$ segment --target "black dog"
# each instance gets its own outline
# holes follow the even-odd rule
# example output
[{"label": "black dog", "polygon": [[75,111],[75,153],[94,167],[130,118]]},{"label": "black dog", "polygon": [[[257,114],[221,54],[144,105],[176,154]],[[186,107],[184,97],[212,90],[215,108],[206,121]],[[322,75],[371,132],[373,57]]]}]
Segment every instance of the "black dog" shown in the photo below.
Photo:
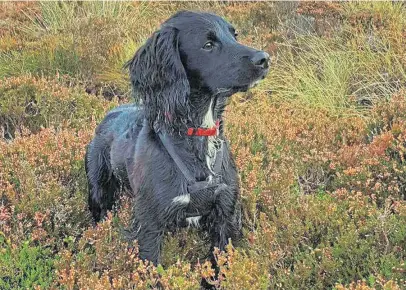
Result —
[{"label": "black dog", "polygon": [[211,238],[211,246],[224,250],[229,238],[234,239],[240,235],[241,217],[237,171],[226,140],[223,134],[223,112],[229,97],[238,91],[246,91],[267,74],[269,54],[239,44],[233,27],[223,19],[213,14],[184,11],[176,14],[162,24],[161,28],[153,34],[128,63],[134,96],[140,100],[140,105],[124,105],[110,111],[96,130],[96,135],[89,146],[86,155],[86,169],[89,185],[89,206],[95,221],[99,221],[114,204],[121,189],[127,190],[133,194],[134,202],[132,221],[129,237],[138,240],[140,257],[151,261],[155,264],[159,263],[161,240],[166,229],[190,226],[199,226],[208,232]]}]

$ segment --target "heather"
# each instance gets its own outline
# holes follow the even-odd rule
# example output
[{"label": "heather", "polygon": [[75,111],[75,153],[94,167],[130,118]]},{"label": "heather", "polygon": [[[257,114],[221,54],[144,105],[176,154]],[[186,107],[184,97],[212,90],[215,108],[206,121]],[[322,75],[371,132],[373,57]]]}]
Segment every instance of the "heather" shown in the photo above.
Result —
[{"label": "heather", "polygon": [[[200,279],[205,278],[219,289],[404,289],[406,285],[406,179],[406,8],[403,3],[279,2],[275,3],[207,2],[203,3],[91,2],[3,2],[0,12],[0,289],[7,289],[199,289]],[[205,235],[195,230],[181,230],[165,236],[163,264],[156,267],[138,259],[136,243],[129,245],[120,234],[130,218],[131,200],[123,197],[118,211],[110,214],[105,222],[93,227],[87,207],[87,187],[83,160],[85,150],[97,124],[111,107],[131,101],[127,72],[121,67],[161,22],[178,9],[208,10],[220,14],[236,26],[241,42],[264,49],[272,55],[271,72],[261,84],[249,92],[235,95],[230,101],[226,114],[226,130],[241,178],[241,192],[244,209],[243,240],[231,244],[227,253],[216,253],[221,275],[216,280],[206,257],[208,248]]]}]

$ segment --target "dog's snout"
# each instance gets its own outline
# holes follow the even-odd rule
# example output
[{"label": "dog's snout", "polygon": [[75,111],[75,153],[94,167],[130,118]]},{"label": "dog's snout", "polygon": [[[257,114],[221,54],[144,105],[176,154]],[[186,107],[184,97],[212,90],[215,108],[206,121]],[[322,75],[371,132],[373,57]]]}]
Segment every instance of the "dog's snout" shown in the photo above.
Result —
[{"label": "dog's snout", "polygon": [[251,58],[251,62],[256,66],[265,69],[269,67],[269,58],[270,58],[269,54],[263,51],[259,51],[254,54],[255,55]]}]

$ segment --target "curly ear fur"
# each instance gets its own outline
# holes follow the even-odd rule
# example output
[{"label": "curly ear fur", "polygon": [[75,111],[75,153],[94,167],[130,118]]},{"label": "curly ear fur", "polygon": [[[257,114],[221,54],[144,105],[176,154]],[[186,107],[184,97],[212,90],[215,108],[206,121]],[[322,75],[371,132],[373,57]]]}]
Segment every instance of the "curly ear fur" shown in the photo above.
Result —
[{"label": "curly ear fur", "polygon": [[186,122],[189,117],[189,102],[188,97],[190,93],[190,88],[186,73],[180,58],[178,43],[178,32],[176,28],[170,27],[164,27],[160,30],[156,31],[136,53],[126,66],[129,66],[132,85],[134,94],[142,99],[145,110],[145,115],[151,127],[157,130],[164,129],[169,132],[180,129]]}]

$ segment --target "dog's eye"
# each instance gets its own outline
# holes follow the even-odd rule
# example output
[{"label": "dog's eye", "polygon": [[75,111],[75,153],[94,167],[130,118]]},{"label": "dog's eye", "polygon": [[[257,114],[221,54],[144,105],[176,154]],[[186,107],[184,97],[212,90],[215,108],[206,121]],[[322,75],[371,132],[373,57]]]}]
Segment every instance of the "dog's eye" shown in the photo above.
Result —
[{"label": "dog's eye", "polygon": [[206,45],[203,46],[203,50],[204,49],[209,51],[212,50],[214,46],[213,42],[210,41],[204,44]]},{"label": "dog's eye", "polygon": [[238,33],[236,31],[234,34],[235,39],[237,39]]}]

